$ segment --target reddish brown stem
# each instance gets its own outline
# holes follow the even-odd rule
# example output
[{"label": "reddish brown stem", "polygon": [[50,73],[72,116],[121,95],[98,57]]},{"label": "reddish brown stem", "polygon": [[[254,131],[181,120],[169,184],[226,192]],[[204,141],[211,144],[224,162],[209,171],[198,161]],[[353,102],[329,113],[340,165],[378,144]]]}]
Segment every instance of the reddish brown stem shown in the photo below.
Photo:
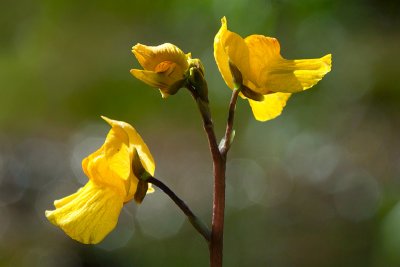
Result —
[{"label": "reddish brown stem", "polygon": [[176,195],[168,186],[161,181],[155,178],[156,177],[151,177],[146,180],[147,182],[152,184],[161,189],[164,193],[168,195],[171,199],[182,211],[187,217],[189,221],[194,227],[205,239],[209,244],[210,240],[210,232],[206,225],[196,216],[183,200]]},{"label": "reddish brown stem", "polygon": [[230,100],[228,117],[225,135],[220,145],[220,153],[225,157],[230,148],[232,141],[233,126],[234,120],[235,111],[237,99],[240,92],[240,89],[235,88],[232,93],[231,100]]},{"label": "reddish brown stem", "polygon": [[213,160],[214,181],[213,190],[213,208],[212,217],[211,240],[209,244],[210,260],[210,267],[222,267],[223,259],[223,244],[224,222],[225,198],[225,182],[226,160],[226,156],[231,144],[231,138],[233,130],[234,113],[239,90],[235,89],[233,92],[229,107],[228,120],[225,135],[221,143],[221,147],[219,149],[209,108],[208,101],[201,98],[196,92],[196,88],[192,87],[188,87],[197,104],[203,119],[203,126],[207,135],[211,153]]},{"label": "reddish brown stem", "polygon": [[225,198],[225,179],[226,159],[220,155],[218,161],[214,163],[214,189],[213,204],[212,227],[211,233],[210,252],[210,267],[222,267],[223,253],[223,244],[224,222]]},{"label": "reddish brown stem", "polygon": [[224,139],[223,137],[218,153],[219,159],[216,163],[214,160],[214,195],[213,210],[212,227],[210,249],[210,259],[211,267],[222,267],[223,251],[224,214],[225,204],[225,183],[226,161],[226,157],[231,145],[235,110],[238,96],[240,89],[234,89],[232,95],[230,103],[227,124]]}]

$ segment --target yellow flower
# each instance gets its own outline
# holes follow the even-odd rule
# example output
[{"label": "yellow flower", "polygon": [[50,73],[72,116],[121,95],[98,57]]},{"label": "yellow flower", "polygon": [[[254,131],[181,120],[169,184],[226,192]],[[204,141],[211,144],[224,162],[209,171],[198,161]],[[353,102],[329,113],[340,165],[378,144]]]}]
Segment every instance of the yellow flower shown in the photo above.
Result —
[{"label": "yellow flower", "polygon": [[[72,238],[82,243],[89,244],[95,244],[100,242],[116,226],[120,212],[124,204],[134,198],[139,181],[132,168],[136,151],[139,156],[141,163],[147,172],[153,175],[155,168],[155,164],[151,154],[143,140],[133,127],[129,124],[124,122],[112,120],[105,117],[101,117],[113,127],[109,132],[103,145],[97,151],[90,155],[82,161],[82,166],[84,173],[88,176],[89,180],[85,186],[81,188],[75,193],[54,202],[56,209],[52,211],[46,211],[46,216],[50,222],[59,227],[68,235]],[[149,185],[148,193],[153,191],[153,188]]]},{"label": "yellow flower", "polygon": [[184,54],[179,48],[172,44],[168,43],[157,46],[148,46],[140,44],[133,46],[132,51],[144,70],[134,69],[130,70],[131,74],[138,79],[155,88],[159,88],[163,98],[167,97],[174,94],[184,85],[191,59],[191,53]]},{"label": "yellow flower", "polygon": [[[286,60],[280,54],[280,46],[278,41],[274,38],[258,35],[250,35],[244,39],[237,34],[228,30],[226,18],[224,16],[221,21],[222,25],[214,40],[214,56],[220,72],[227,85],[232,89],[235,87],[234,80],[229,66],[229,62],[240,71],[243,81],[244,89],[241,96],[248,99],[254,115],[257,120],[262,121],[266,121],[274,118],[280,115],[288,99],[292,93],[303,91],[313,86],[327,73],[331,70],[331,54],[315,59]],[[261,99],[254,98],[253,95],[260,95]]]}]

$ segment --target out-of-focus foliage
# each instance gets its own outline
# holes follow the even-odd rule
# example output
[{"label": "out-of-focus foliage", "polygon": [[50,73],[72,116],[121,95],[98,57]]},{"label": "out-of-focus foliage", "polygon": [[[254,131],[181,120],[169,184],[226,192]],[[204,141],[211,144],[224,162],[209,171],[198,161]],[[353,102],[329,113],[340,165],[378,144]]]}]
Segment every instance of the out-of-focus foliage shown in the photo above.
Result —
[{"label": "out-of-focus foliage", "polygon": [[212,55],[213,38],[220,26],[220,18],[225,15],[235,31],[243,36],[255,33],[276,37],[280,40],[282,55],[286,58],[311,58],[333,53],[333,70],[312,91],[294,95],[280,117],[267,123],[256,122],[244,101],[238,102],[235,141],[228,162],[225,261],[228,266],[392,267],[400,266],[400,77],[399,72],[400,22],[398,1],[322,0],[292,1],[288,0],[128,1],[48,1],[0,1],[0,266],[206,266],[208,261],[207,246],[168,198],[158,191],[146,198],[141,206],[126,205],[115,230],[98,246],[79,245],[47,222],[43,211],[50,208],[53,200],[74,192],[87,181],[81,170],[80,161],[101,145],[108,130],[101,122],[100,114],[131,123],[143,136],[158,164],[156,173],[206,221],[210,219],[212,177],[211,160],[196,108],[188,93],[182,91],[166,100],[159,97],[159,92],[134,79],[128,71],[139,66],[130,50],[138,42],[153,45],[171,42],[203,61],[209,86],[211,105],[218,136],[222,136],[230,93],[219,74]]}]

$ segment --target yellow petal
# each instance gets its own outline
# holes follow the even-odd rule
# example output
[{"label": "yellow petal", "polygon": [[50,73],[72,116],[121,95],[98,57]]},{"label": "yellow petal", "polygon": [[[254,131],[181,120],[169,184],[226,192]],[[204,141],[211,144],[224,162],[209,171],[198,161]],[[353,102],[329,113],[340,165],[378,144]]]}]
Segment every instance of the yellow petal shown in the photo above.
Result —
[{"label": "yellow petal", "polygon": [[78,191],[70,195],[59,200],[55,200],[54,202],[54,206],[57,208],[61,208],[63,206],[67,204],[76,198],[84,188],[83,186],[82,188],[78,189]]},{"label": "yellow petal", "polygon": [[129,138],[126,132],[120,127],[112,127],[108,134],[104,144],[104,153],[107,163],[109,169],[117,176],[121,179],[127,180],[130,174],[131,170],[131,159],[129,151]]},{"label": "yellow petal", "polygon": [[82,162],[82,167],[86,175],[97,184],[111,187],[118,191],[122,195],[126,195],[127,190],[126,185],[126,180],[128,180],[131,172],[131,157],[129,149],[129,136],[124,131],[114,126],[109,132],[105,141],[101,148],[87,157]]},{"label": "yellow petal", "polygon": [[118,179],[118,177],[114,177],[113,174],[108,167],[108,165],[105,156],[105,151],[103,143],[102,147],[82,160],[82,168],[85,174],[92,180],[98,184],[101,184],[111,186],[116,185],[114,186],[118,187],[118,181],[120,186],[121,184],[122,179]]},{"label": "yellow petal", "polygon": [[269,94],[264,96],[264,100],[259,102],[254,100],[248,99],[250,105],[254,116],[258,121],[265,121],[273,119],[279,116],[285,106],[287,101],[291,94],[289,93],[275,93]]},{"label": "yellow petal", "polygon": [[159,73],[152,71],[133,69],[129,70],[133,76],[147,84],[153,87],[162,89],[162,90],[166,89],[172,85],[176,82],[176,79],[167,75],[162,74],[164,73]]},{"label": "yellow petal", "polygon": [[124,202],[130,201],[137,189],[138,179],[134,174],[132,167],[133,154],[135,150],[137,151],[143,166],[148,173],[154,176],[155,166],[154,160],[147,146],[141,137],[131,125],[122,121],[113,120],[103,116],[102,117],[105,121],[109,123],[112,128],[109,132],[103,146],[98,150],[87,157],[82,162],[82,168],[91,181],[99,185],[103,185],[112,188],[124,197]]},{"label": "yellow petal", "polygon": [[155,71],[156,66],[165,61],[169,61],[175,63],[185,70],[188,68],[188,59],[190,58],[190,54],[185,54],[176,46],[172,44],[168,43],[163,44],[158,46],[148,46],[140,44],[136,44],[132,49],[132,51],[136,57],[142,67],[146,70]]},{"label": "yellow petal", "polygon": [[[259,79],[262,70],[267,69],[271,69],[275,61],[281,58],[280,53],[280,47],[279,43],[276,39],[260,35],[252,35],[245,38],[245,42],[248,48],[250,61],[249,66],[249,71],[242,75],[245,75],[247,79],[253,83],[256,88],[262,87],[264,85],[259,83]],[[262,92],[255,90],[257,92],[262,94],[266,94],[268,92]],[[255,89],[254,87],[250,86],[250,88]]]},{"label": "yellow petal", "polygon": [[147,172],[154,176],[155,166],[154,160],[147,146],[139,134],[130,124],[120,121],[110,119],[104,116],[101,117],[105,120],[115,129],[120,128],[128,137],[129,149],[132,161],[134,150],[137,150],[142,163]]},{"label": "yellow petal", "polygon": [[50,211],[46,211],[46,216],[50,222],[59,227],[68,235],[72,238],[82,243],[89,244],[96,244],[103,240],[108,233],[113,230],[117,223],[120,212],[123,205],[123,198],[115,191],[107,187],[96,185],[90,181],[76,193],[58,201],[56,210]]},{"label": "yellow petal", "polygon": [[104,145],[102,145],[103,151],[99,156],[95,157],[92,155],[89,156],[82,161],[82,166],[87,165],[86,169],[88,174],[89,180],[99,185],[105,186],[111,188],[116,191],[122,196],[126,196],[130,188],[130,182],[129,180],[131,175],[125,180],[120,177],[115,170],[111,169],[105,156],[104,149]]},{"label": "yellow petal", "polygon": [[157,73],[162,73],[163,75],[168,77],[175,82],[175,81],[182,80],[184,77],[184,73],[186,70],[184,69],[179,65],[173,62],[169,61],[163,61],[156,66],[155,71]]},{"label": "yellow petal", "polygon": [[92,161],[97,158],[102,157],[102,156],[104,149],[104,145],[103,145],[96,151],[91,154],[87,157],[82,160],[82,167],[83,171],[87,177],[91,177],[90,170],[89,171],[89,166]]},{"label": "yellow petal", "polygon": [[251,71],[246,76],[254,83],[256,87],[251,89],[259,93],[264,94],[272,92],[286,92],[291,93],[303,91],[315,85],[327,73],[331,70],[331,53],[321,58],[315,59],[287,60],[280,55],[280,47],[277,39],[259,35],[251,35],[245,39],[247,45],[249,49]]},{"label": "yellow petal", "polygon": [[214,55],[217,65],[222,76],[229,88],[233,89],[234,87],[232,75],[229,66],[229,60],[239,69],[242,74],[248,71],[249,65],[249,60],[248,56],[247,47],[244,40],[237,34],[228,30],[227,27],[227,22],[225,16],[221,20],[221,27],[214,39]]}]

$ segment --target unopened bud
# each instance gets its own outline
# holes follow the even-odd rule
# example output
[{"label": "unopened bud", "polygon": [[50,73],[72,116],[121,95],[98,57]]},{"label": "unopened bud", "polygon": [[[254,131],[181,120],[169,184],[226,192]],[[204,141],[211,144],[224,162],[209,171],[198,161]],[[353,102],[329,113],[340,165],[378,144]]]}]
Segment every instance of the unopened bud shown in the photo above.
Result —
[{"label": "unopened bud", "polygon": [[204,77],[204,69],[201,64],[200,60],[198,60],[197,64],[192,64],[192,66],[189,71],[189,76],[188,81],[196,91],[197,95],[203,102],[208,103],[208,86],[206,81]]}]

